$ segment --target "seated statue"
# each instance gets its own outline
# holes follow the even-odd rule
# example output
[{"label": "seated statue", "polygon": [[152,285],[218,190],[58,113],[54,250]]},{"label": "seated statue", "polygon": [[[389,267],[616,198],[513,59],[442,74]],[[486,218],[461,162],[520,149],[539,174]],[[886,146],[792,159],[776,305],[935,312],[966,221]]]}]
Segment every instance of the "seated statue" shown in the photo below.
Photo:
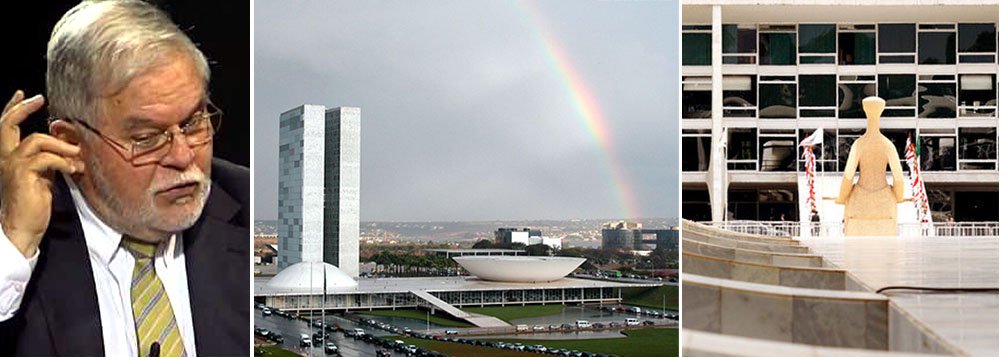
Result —
[{"label": "seated statue", "polygon": [[[897,202],[904,202],[904,181],[898,153],[892,142],[879,131],[879,121],[886,102],[881,98],[873,96],[864,99],[862,103],[867,117],[867,131],[853,143],[847,161],[839,195],[834,202],[845,205],[844,218],[844,230],[846,236],[884,236],[897,234]],[[890,186],[887,182],[885,175],[887,164],[891,171],[894,183]],[[858,182],[854,183],[855,172],[860,170]]]}]

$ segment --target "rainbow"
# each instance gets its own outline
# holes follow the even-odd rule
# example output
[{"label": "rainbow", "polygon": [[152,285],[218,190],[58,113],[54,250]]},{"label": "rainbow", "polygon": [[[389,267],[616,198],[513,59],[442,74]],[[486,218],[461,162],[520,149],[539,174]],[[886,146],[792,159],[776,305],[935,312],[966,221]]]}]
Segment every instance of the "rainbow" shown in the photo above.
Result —
[{"label": "rainbow", "polygon": [[633,194],[633,190],[616,152],[607,120],[601,109],[597,100],[580,74],[572,63],[568,54],[556,40],[544,19],[542,12],[530,1],[521,1],[521,7],[527,14],[533,28],[539,35],[539,39],[549,62],[564,83],[571,101],[584,126],[599,147],[604,157],[603,161],[607,166],[622,213],[624,219],[634,219],[641,218],[639,206]]}]

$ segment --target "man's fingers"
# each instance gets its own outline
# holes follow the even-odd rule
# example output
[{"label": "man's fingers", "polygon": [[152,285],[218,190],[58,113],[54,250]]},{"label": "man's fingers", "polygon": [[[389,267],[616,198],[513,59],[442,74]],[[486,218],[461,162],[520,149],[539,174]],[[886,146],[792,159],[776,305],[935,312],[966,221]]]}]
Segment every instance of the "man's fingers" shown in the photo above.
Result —
[{"label": "man's fingers", "polygon": [[5,114],[8,112],[11,107],[22,100],[24,95],[23,91],[19,90],[17,90],[9,101],[4,108],[3,112],[1,113]]},{"label": "man's fingers", "polygon": [[41,108],[44,103],[44,99],[40,94],[33,97],[19,102],[10,108],[0,119],[0,155],[5,155],[11,152],[16,148],[20,141],[20,131],[18,125],[32,113]]},{"label": "man's fingers", "polygon": [[50,152],[65,156],[77,156],[80,150],[79,146],[71,144],[49,135],[39,133],[35,133],[30,135],[24,140],[20,144],[15,150],[16,155],[29,156],[41,152]]},{"label": "man's fingers", "polygon": [[48,152],[42,152],[32,156],[28,161],[27,159],[26,168],[39,174],[43,174],[51,170],[56,170],[68,174],[76,173],[77,171],[71,159]]}]

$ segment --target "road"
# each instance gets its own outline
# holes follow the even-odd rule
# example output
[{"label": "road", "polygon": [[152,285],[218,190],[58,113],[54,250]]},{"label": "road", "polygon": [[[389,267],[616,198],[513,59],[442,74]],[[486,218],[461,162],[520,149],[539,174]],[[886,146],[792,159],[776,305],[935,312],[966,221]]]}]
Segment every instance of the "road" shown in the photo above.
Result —
[{"label": "road", "polygon": [[[299,339],[302,334],[311,335],[318,330],[310,326],[304,321],[296,319],[289,319],[274,315],[264,317],[259,309],[254,309],[254,323],[256,327],[265,328],[273,332],[280,333],[285,339],[284,343],[278,346],[305,356],[325,356],[322,346],[308,347],[299,347]],[[333,341],[339,348],[342,356],[347,357],[366,356],[364,357],[374,356],[377,347],[364,341],[346,337],[341,333],[329,333]],[[338,323],[346,329],[352,329],[358,327],[362,328],[367,332],[381,337],[389,334],[385,331],[379,330],[369,326],[363,326],[343,318],[327,316],[327,322],[332,323]],[[394,352],[393,356],[404,357],[404,354]]]}]

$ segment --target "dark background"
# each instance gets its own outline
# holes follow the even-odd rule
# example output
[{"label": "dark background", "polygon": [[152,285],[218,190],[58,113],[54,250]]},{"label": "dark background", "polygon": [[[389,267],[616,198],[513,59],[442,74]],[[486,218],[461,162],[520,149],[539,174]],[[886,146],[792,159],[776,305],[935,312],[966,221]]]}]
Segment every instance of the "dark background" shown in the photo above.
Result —
[{"label": "dark background", "polygon": [[[166,11],[174,21],[198,46],[208,59],[211,72],[210,94],[213,102],[224,111],[223,123],[220,131],[215,138],[214,155],[244,166],[250,166],[250,27],[249,4],[232,1],[150,1]],[[27,97],[45,93],[45,55],[48,39],[53,26],[64,13],[80,1],[58,0],[19,3],[19,9],[7,12],[4,20],[0,22],[0,33],[4,33],[3,56],[4,67],[0,72],[0,97],[5,105],[16,89],[23,89]],[[22,126],[22,136],[35,132],[45,132],[45,110],[40,110],[27,119]]]}]

